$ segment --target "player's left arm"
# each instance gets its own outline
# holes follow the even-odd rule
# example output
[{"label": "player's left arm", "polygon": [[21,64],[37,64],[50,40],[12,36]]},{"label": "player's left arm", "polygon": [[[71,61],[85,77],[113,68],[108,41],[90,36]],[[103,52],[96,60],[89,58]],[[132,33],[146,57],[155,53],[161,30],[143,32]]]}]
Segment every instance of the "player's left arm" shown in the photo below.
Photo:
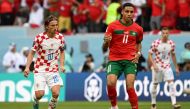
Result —
[{"label": "player's left arm", "polygon": [[175,44],[173,44],[172,47],[171,54],[172,60],[176,70],[176,73],[179,74],[179,67],[178,66],[176,57],[175,52]]},{"label": "player's left arm", "polygon": [[174,52],[171,52],[171,54],[172,60],[176,70],[176,73],[179,74],[179,68],[177,62],[176,56]]},{"label": "player's left arm", "polygon": [[142,44],[141,43],[143,39],[143,28],[139,28],[138,35],[136,41],[137,52],[136,53],[134,59],[131,61],[134,63],[138,63],[138,61],[141,55]]},{"label": "player's left arm", "polygon": [[65,71],[64,64],[65,56],[64,51],[61,51],[60,54],[60,66],[61,72],[64,72]]},{"label": "player's left arm", "polygon": [[61,72],[65,72],[64,64],[65,62],[65,52],[64,54],[65,47],[65,43],[64,38],[62,38],[61,45],[59,49],[60,49],[60,68]]},{"label": "player's left arm", "polygon": [[134,59],[132,59],[133,64],[134,63],[138,63],[138,61],[141,55],[141,50],[142,46],[141,43],[139,43],[135,46],[137,47],[137,51],[135,55]]}]

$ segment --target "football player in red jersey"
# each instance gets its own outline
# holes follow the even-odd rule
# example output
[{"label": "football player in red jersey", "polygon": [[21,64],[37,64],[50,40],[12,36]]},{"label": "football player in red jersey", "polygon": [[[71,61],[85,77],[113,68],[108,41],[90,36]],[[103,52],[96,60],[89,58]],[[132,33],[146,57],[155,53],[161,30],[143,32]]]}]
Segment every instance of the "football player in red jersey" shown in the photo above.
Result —
[{"label": "football player in red jersey", "polygon": [[27,59],[26,67],[24,71],[24,76],[28,78],[29,72],[29,67],[32,61],[35,54],[36,53],[37,53],[37,57],[36,61],[34,65],[34,88],[35,92],[34,99],[33,108],[35,109],[39,109],[39,100],[44,96],[45,92],[45,86],[48,85],[52,92],[52,97],[49,103],[49,105],[48,109],[55,109],[60,90],[60,88],[63,84],[62,78],[60,77],[59,72],[58,63],[58,59],[60,59],[60,69],[63,73],[64,71],[64,47],[65,45],[64,36],[58,32],[58,22],[56,17],[54,16],[49,16],[45,21],[45,32],[38,34],[35,38],[32,49],[31,49]]},{"label": "football player in red jersey", "polygon": [[108,96],[111,103],[111,109],[118,109],[117,102],[117,97],[116,86],[117,80],[120,76],[123,72],[124,73],[126,81],[126,90],[129,96],[129,100],[131,105],[131,109],[138,109],[138,98],[135,91],[134,86],[134,82],[136,78],[137,70],[137,65],[139,58],[141,55],[141,42],[143,38],[143,28],[133,21],[134,11],[134,5],[130,3],[124,3],[122,7],[121,15],[121,19],[113,22],[109,24],[105,33],[103,47],[102,45],[103,51],[104,52],[105,52],[109,49],[109,61],[106,68],[107,72],[107,86]]}]

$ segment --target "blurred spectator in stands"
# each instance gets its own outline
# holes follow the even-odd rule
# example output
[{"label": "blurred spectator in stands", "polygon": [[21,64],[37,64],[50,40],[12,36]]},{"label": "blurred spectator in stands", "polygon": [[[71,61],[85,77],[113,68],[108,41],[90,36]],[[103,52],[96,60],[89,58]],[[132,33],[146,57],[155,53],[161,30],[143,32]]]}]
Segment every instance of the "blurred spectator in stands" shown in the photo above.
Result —
[{"label": "blurred spectator in stands", "polygon": [[120,13],[118,13],[118,10],[121,5],[121,0],[111,0],[111,2],[108,7],[107,10],[106,19],[106,23],[105,21],[106,25],[107,25],[116,20],[120,18],[119,17]]},{"label": "blurred spectator in stands", "polygon": [[144,56],[142,54],[139,58],[139,60],[137,66],[137,72],[142,71],[147,71],[147,68],[145,66],[144,67],[142,63],[146,62],[146,60]]},{"label": "blurred spectator in stands", "polygon": [[0,25],[12,25],[14,21],[14,16],[13,7],[13,3],[9,1],[11,0],[0,0],[0,21],[1,19]]},{"label": "blurred spectator in stands", "polygon": [[[19,65],[19,67],[23,72],[26,66],[27,57],[29,53],[29,49],[30,51],[29,47],[24,47],[22,48],[20,53],[21,57]],[[35,59],[34,57],[30,67],[30,71],[33,71],[34,69],[34,65]]]},{"label": "blurred spectator in stands", "polygon": [[102,30],[103,25],[102,20],[102,19],[104,15],[104,3],[100,0],[84,0],[85,5],[86,3],[86,9],[82,12],[85,13],[87,16],[88,20],[87,24],[88,30],[88,32],[101,32]]},{"label": "blurred spectator in stands", "polygon": [[150,24],[151,30],[160,30],[161,28],[161,24],[160,26],[162,16],[164,15],[164,11],[165,7],[164,9],[165,6],[163,0],[152,0],[151,5],[152,11]]},{"label": "blurred spectator in stands", "polygon": [[152,30],[150,28],[151,11],[152,13],[151,9],[152,5],[151,2],[152,4],[152,0],[146,0],[146,5],[142,7],[142,19],[141,24],[143,25],[140,25],[144,28],[143,29],[144,32]]},{"label": "blurred spectator in stands", "polygon": [[21,26],[25,23],[28,22],[29,18],[30,11],[32,10],[33,6],[35,3],[39,3],[40,4],[41,3],[40,0],[15,0],[16,5],[18,5],[17,3],[19,3],[19,7],[18,11],[16,11],[16,17],[14,23],[14,25],[18,25]]},{"label": "blurred spectator in stands", "polygon": [[[174,0],[164,0],[164,4],[165,4],[164,8],[165,12],[163,17],[162,18],[161,26],[164,27],[169,27],[170,29],[174,29],[175,31],[176,27],[176,25],[177,21],[176,23],[179,8],[178,5],[178,1],[176,0],[174,3]],[[171,32],[174,30],[169,31]]]},{"label": "blurred spectator in stands", "polygon": [[21,57],[20,65],[23,65],[23,67],[26,63],[27,57],[29,53],[29,48],[28,47],[24,47],[22,48],[20,53]]},{"label": "blurred spectator in stands", "polygon": [[15,43],[11,43],[9,46],[9,50],[7,51],[3,58],[3,62],[2,63],[4,67],[5,68],[7,73],[16,73],[21,71],[19,67],[19,64],[21,60],[20,61],[21,57],[20,55],[16,50],[16,44]]},{"label": "blurred spectator in stands", "polygon": [[26,0],[20,0],[19,4],[20,2],[18,12],[16,12],[16,17],[15,18],[14,25],[18,25],[21,26],[25,23],[28,22],[30,10],[30,8],[27,3]]},{"label": "blurred spectator in stands", "polygon": [[48,2],[50,0],[44,0],[43,2],[44,14],[44,19],[46,19],[50,14],[50,9],[49,11],[50,5]]},{"label": "blurred spectator in stands", "polygon": [[58,8],[59,6],[58,11],[59,15],[58,20],[59,31],[62,33],[71,32],[71,14],[72,10],[71,12],[72,6],[72,1],[70,0],[60,0],[58,4]]},{"label": "blurred spectator in stands", "polygon": [[33,6],[29,15],[29,19],[28,23],[24,24],[24,26],[29,26],[33,28],[36,28],[41,26],[43,22],[44,16],[43,17],[44,13],[43,15],[43,9],[40,5],[39,3],[35,3]]},{"label": "blurred spectator in stands", "polygon": [[[45,18],[49,16],[49,15],[53,15],[58,17],[58,7],[59,9],[58,4],[59,0],[47,0],[48,7],[47,8],[46,13],[44,13],[46,17],[45,16]],[[45,1],[44,0],[44,2],[45,2]],[[46,16],[46,15],[47,15],[48,16]]]},{"label": "blurred spectator in stands", "polygon": [[131,0],[131,3],[134,4],[135,8],[136,6],[136,17],[135,22],[141,26],[142,26],[142,22],[143,24],[142,19],[142,9],[146,4],[146,0]]},{"label": "blurred spectator in stands", "polygon": [[106,70],[106,66],[108,62],[108,52],[106,52],[102,55],[104,55],[103,60],[103,64],[102,62],[101,66],[96,69],[96,72],[105,72]]},{"label": "blurred spectator in stands", "polygon": [[70,52],[67,51],[67,47],[65,44],[65,65],[64,63],[65,72],[68,73],[74,72],[73,65],[73,58],[72,60],[73,53],[74,51],[72,47],[71,48]]},{"label": "blurred spectator in stands", "polygon": [[79,68],[79,72],[90,72],[90,73],[94,71],[95,66],[94,61],[94,57],[93,59],[92,53],[91,55],[90,53],[86,55],[86,59],[82,66]]},{"label": "blurred spectator in stands", "polygon": [[72,17],[73,25],[72,23],[73,31],[76,33],[87,33],[88,32],[87,27],[87,17],[84,11],[83,13],[83,10],[85,10],[85,4],[84,3],[76,4],[77,3],[73,4],[72,11]]},{"label": "blurred spectator in stands", "polygon": [[184,47],[185,49],[181,54],[181,62],[180,66],[182,71],[190,71],[190,42],[186,42],[188,43],[185,43]]},{"label": "blurred spectator in stands", "polygon": [[190,0],[178,0],[179,12],[178,25],[180,30],[184,30],[185,31],[190,30],[189,24],[190,20],[189,18],[190,16]]}]

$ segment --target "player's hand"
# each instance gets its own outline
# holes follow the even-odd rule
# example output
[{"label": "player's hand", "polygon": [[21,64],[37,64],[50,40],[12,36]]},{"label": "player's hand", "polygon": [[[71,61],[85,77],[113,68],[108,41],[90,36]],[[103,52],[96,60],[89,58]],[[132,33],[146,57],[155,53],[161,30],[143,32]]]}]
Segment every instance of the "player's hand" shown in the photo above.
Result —
[{"label": "player's hand", "polygon": [[24,72],[24,76],[27,78],[30,72],[30,69],[29,68],[25,68]]},{"label": "player's hand", "polygon": [[110,34],[106,34],[104,38],[104,41],[108,43],[111,41],[112,37],[111,32]]},{"label": "player's hand", "polygon": [[133,64],[134,63],[138,63],[139,59],[141,55],[137,53],[136,52],[134,59],[132,59]]},{"label": "player's hand", "polygon": [[176,74],[179,75],[180,73],[179,68],[176,68]]},{"label": "player's hand", "polygon": [[61,66],[60,68],[61,72],[63,72],[64,74],[65,70],[64,66]]}]

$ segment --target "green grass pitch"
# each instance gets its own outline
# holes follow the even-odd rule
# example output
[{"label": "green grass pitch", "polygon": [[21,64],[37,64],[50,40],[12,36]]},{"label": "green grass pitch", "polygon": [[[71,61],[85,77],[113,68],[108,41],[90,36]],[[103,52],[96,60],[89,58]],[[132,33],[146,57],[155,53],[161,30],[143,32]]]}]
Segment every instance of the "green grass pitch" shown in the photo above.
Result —
[{"label": "green grass pitch", "polygon": [[[100,102],[94,102],[92,103],[88,102],[84,102],[80,101],[80,102],[75,101],[73,102],[59,102],[56,109],[109,109],[109,106],[110,108],[109,102],[104,101]],[[32,103],[24,103],[26,102],[20,103],[14,103],[16,102],[10,103],[6,103],[0,102],[0,109],[32,109]],[[157,109],[173,109],[170,102],[158,102],[157,105]],[[120,102],[119,100],[118,106],[119,104],[119,109],[131,109],[130,106],[129,102],[122,102],[124,101]],[[139,102],[139,109],[150,109],[150,102]],[[182,105],[181,109],[190,109],[190,102],[178,102]],[[47,109],[48,103],[40,103],[40,108],[38,109]]]}]

